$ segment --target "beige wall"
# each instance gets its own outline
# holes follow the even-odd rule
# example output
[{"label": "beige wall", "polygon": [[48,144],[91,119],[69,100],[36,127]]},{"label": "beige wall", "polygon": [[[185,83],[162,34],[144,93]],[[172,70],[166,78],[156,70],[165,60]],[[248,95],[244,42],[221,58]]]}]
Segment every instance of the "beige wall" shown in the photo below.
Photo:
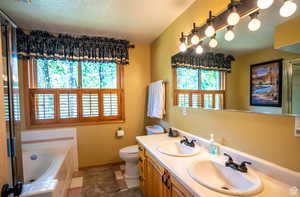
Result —
[{"label": "beige wall", "polygon": [[[124,124],[103,125],[83,126],[77,127],[79,155],[79,163],[80,167],[90,166],[121,161],[118,154],[120,148],[130,145],[136,144],[135,137],[144,133],[144,126],[147,86],[150,81],[150,45],[146,44],[141,44],[135,43],[135,48],[130,50],[129,56],[130,60],[130,65],[126,66],[124,70],[125,102],[125,116],[126,120]],[[120,125],[125,129],[125,137],[120,139],[115,139],[115,132]]]},{"label": "beige wall", "polygon": [[226,76],[228,76],[227,83],[227,89],[228,91],[226,95],[226,105],[228,109],[250,110],[249,101],[250,97],[249,92],[250,94],[250,65],[263,62],[282,58],[285,60],[289,60],[293,59],[300,58],[300,55],[298,54],[291,53],[273,49],[272,48],[268,48],[240,56],[236,57],[236,61],[233,62],[232,68],[232,72]]},{"label": "beige wall", "polygon": [[[84,126],[77,126],[79,163],[79,167],[85,167],[99,165],[121,161],[119,157],[119,149],[126,146],[136,144],[135,137],[144,133],[145,111],[147,86],[150,81],[150,44],[145,44],[135,43],[135,48],[129,50],[130,65],[127,65],[124,70],[125,105],[125,123],[121,124],[108,124]],[[115,136],[115,131],[121,126],[125,131],[125,137],[118,139]]]},{"label": "beige wall", "polygon": [[[179,108],[172,105],[172,83],[169,83],[169,87],[167,93],[167,111],[168,115],[167,120],[171,125],[185,130],[202,137],[208,138],[210,132],[214,132],[218,140],[223,142],[226,145],[262,158],[294,170],[300,171],[300,157],[298,157],[300,148],[300,138],[293,137],[294,121],[294,117],[289,117],[233,112],[212,111],[192,109],[188,109],[188,116],[182,116]],[[162,79],[171,82],[172,78],[171,67],[170,62],[171,56],[178,52],[178,39],[181,31],[186,33],[190,31],[193,22],[204,23],[208,12],[211,8],[215,14],[226,8],[229,1],[209,0],[198,0],[166,29],[151,45],[151,80],[153,81]],[[237,78],[234,74],[230,77],[233,81]],[[237,71],[237,67],[234,67],[233,72]],[[262,57],[259,61],[264,60]]]},{"label": "beige wall", "polygon": [[278,49],[279,48],[294,44],[300,42],[300,38],[299,36],[300,32],[300,28],[298,28],[300,23],[300,16],[298,16],[288,21],[277,25],[275,29],[274,42],[274,48]]}]

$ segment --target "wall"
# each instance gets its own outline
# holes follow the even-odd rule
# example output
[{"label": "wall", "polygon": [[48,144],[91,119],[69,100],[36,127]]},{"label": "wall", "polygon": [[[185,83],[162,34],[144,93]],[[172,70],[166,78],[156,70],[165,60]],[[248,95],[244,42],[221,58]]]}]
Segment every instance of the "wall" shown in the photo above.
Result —
[{"label": "wall", "polygon": [[[233,69],[232,73],[228,74],[227,87],[230,92],[230,94],[227,93],[227,105],[231,107],[226,108],[235,109],[246,110],[250,110],[250,105],[249,107],[250,99],[250,65],[254,64],[283,58],[285,60],[289,60],[293,59],[300,58],[300,55],[298,54],[291,53],[273,49],[269,47],[268,49],[264,49],[240,56],[236,57],[236,61],[234,61],[233,65]],[[275,107],[251,107],[252,110],[259,112],[263,111],[266,112],[280,113],[282,111],[281,108]],[[235,88],[234,93],[231,93],[234,91],[230,91],[232,88]]]},{"label": "wall", "polygon": [[[181,31],[186,32],[190,31],[193,22],[204,23],[207,17],[208,10],[212,9],[213,13],[217,13],[226,8],[229,1],[209,0],[198,0],[170,25],[151,45],[151,60],[152,64],[151,71],[151,80],[153,81],[162,79],[170,82],[167,91],[167,122],[171,125],[190,132],[199,136],[209,138],[209,133],[214,132],[218,140],[226,145],[281,165],[300,172],[300,157],[294,156],[299,154],[300,146],[300,139],[293,136],[295,122],[294,117],[267,115],[249,113],[213,111],[197,109],[188,109],[188,116],[182,116],[178,107],[173,106],[172,89],[172,76],[170,59],[172,55],[178,52],[178,39]],[[231,75],[231,79],[234,80],[236,76]],[[237,69],[234,67],[233,72]]]},{"label": "wall", "polygon": [[295,44],[300,42],[299,36],[298,36],[300,33],[300,29],[294,27],[298,27],[300,22],[300,16],[298,16],[286,22],[279,24],[275,27],[274,44],[274,48],[278,49],[286,46]]},{"label": "wall", "polygon": [[[136,144],[135,136],[142,135],[144,132],[144,127],[147,85],[150,83],[150,44],[145,44],[135,43],[135,48],[129,50],[130,65],[127,65],[124,70],[125,107],[125,123],[121,124],[104,124],[85,126],[77,126],[78,147],[79,161],[79,167],[85,167],[105,164],[117,162],[121,161],[119,157],[119,149],[126,146]],[[125,133],[124,138],[119,139],[115,138],[115,132],[119,126],[124,127]]]}]

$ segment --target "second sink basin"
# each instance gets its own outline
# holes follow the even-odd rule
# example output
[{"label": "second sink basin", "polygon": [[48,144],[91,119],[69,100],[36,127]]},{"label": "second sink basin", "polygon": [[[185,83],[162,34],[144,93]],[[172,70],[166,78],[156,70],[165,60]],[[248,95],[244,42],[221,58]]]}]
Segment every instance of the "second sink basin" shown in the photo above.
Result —
[{"label": "second sink basin", "polygon": [[199,153],[200,153],[200,147],[197,145],[193,148],[180,143],[179,141],[167,141],[169,142],[164,142],[160,144],[157,148],[158,151],[164,154],[170,155],[171,156],[182,157],[186,157],[193,156]]},{"label": "second sink basin", "polygon": [[212,190],[222,193],[237,196],[245,196],[254,195],[262,191],[263,185],[259,177],[249,168],[247,173],[242,173],[238,171],[225,166],[223,163],[217,161],[207,160],[203,160],[194,163],[188,170],[189,175],[197,182],[206,187]]}]

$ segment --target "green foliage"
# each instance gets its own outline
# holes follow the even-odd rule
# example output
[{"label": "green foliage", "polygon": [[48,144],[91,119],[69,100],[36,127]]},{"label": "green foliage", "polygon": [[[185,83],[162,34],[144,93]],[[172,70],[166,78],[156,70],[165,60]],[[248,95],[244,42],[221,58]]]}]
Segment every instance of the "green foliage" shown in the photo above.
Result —
[{"label": "green foliage", "polygon": [[218,71],[208,70],[204,70],[185,68],[178,68],[176,69],[177,75],[177,89],[190,90],[199,90],[197,89],[206,90],[219,90],[220,88],[220,72]]},{"label": "green foliage", "polygon": [[[38,88],[78,88],[78,62],[74,61],[54,60],[49,60],[37,59],[37,70]],[[81,62],[81,74],[82,88],[99,88],[104,89],[117,88],[117,65],[114,63],[85,62],[84,62]]]}]

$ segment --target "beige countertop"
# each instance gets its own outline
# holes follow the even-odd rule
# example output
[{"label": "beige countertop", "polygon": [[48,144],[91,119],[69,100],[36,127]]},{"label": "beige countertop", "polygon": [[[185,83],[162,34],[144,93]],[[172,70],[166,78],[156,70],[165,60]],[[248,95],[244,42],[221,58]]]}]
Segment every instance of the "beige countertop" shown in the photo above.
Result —
[{"label": "beige countertop", "polygon": [[[187,168],[194,162],[201,159],[213,159],[224,160],[225,163],[225,158],[219,156],[215,156],[208,154],[206,148],[201,147],[201,153],[197,155],[190,157],[175,157],[164,154],[157,151],[157,146],[161,143],[168,141],[176,141],[180,139],[179,137],[175,138],[171,138],[164,134],[158,135],[140,136],[136,137],[136,138],[139,143],[144,146],[147,151],[167,170],[189,191],[196,197],[227,197],[231,195],[222,194],[209,189],[199,184],[192,179],[187,172]],[[262,173],[257,171],[255,171],[259,176],[263,182],[264,188],[262,192],[253,197],[300,197],[299,191],[296,195],[291,194],[290,191],[291,186],[273,178]]]}]

